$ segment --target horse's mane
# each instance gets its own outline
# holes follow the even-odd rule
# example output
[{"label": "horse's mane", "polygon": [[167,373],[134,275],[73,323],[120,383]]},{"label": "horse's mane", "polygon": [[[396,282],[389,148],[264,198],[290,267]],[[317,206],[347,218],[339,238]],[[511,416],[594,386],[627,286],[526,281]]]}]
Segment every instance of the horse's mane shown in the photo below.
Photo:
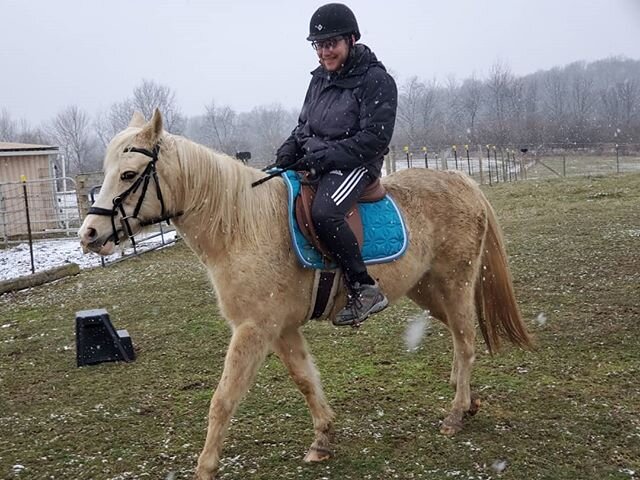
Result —
[{"label": "horse's mane", "polygon": [[196,213],[203,220],[203,233],[214,234],[225,243],[229,242],[239,235],[246,241],[256,245],[260,239],[269,238],[269,232],[273,230],[273,225],[263,219],[273,218],[275,212],[282,209],[283,196],[277,194],[278,188],[252,188],[251,183],[261,176],[258,171],[243,164],[227,155],[210,149],[179,136],[165,135],[174,141],[182,179],[179,183],[187,190],[183,192],[174,192],[178,198],[183,199],[184,214]]},{"label": "horse's mane", "polygon": [[[263,175],[257,170],[243,165],[237,160],[223,153],[217,152],[180,136],[164,133],[161,139],[160,160],[158,166],[159,173],[167,185],[173,201],[178,202],[185,218],[193,213],[202,223],[199,234],[208,235],[227,246],[240,235],[244,244],[257,245],[261,239],[269,238],[274,227],[273,223],[265,221],[266,218],[278,218],[278,212],[284,212],[282,207],[285,195],[283,182],[270,182],[257,188],[252,188],[251,183]],[[109,145],[105,159],[105,172],[108,165],[115,161],[126,147],[136,143],[135,136],[141,132],[138,127],[128,127],[113,138]]]}]

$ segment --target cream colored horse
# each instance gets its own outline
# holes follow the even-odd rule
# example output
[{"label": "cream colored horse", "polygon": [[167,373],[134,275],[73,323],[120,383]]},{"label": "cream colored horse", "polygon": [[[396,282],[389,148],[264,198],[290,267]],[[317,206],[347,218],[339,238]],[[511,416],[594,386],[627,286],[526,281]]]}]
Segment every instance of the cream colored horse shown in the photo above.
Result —
[{"label": "cream colored horse", "polygon": [[[139,213],[128,221],[133,234],[148,220],[182,213],[173,220],[182,237],[208,270],[222,313],[233,331],[220,381],[212,397],[205,445],[198,460],[196,478],[209,480],[215,477],[227,428],[242,397],[246,394],[267,354],[272,351],[281,359],[309,405],[316,436],[304,460],[319,461],[330,458],[333,413],[324,396],[319,376],[301,330],[310,306],[313,272],[301,267],[292,251],[288,229],[285,184],[278,178],[252,189],[250,184],[265,174],[188,140],[163,131],[161,114],[157,111],[147,124],[140,114],[135,114],[128,128],[111,140],[104,163],[105,181],[94,206],[99,214],[88,214],[79,232],[83,248],[105,255],[114,251],[114,226],[119,241],[126,238],[122,212],[131,217],[139,204]],[[531,348],[531,340],[517,308],[500,229],[493,211],[479,187],[461,172],[408,169],[383,178],[384,186],[402,209],[410,236],[410,246],[401,260],[369,268],[391,302],[406,296],[447,325],[453,337],[454,353],[450,382],[456,393],[449,413],[443,421],[441,431],[449,436],[462,429],[464,416],[476,412],[480,402],[470,390],[471,367],[474,360],[475,326],[478,322],[486,344],[493,353],[499,346],[501,336],[524,348]],[[146,195],[131,186],[152,160],[149,154],[159,145],[156,168],[163,200],[161,204],[152,176]],[[345,304],[342,293],[331,315]],[[113,199],[119,195],[123,210],[115,209]],[[130,151],[131,146],[147,152]]]}]

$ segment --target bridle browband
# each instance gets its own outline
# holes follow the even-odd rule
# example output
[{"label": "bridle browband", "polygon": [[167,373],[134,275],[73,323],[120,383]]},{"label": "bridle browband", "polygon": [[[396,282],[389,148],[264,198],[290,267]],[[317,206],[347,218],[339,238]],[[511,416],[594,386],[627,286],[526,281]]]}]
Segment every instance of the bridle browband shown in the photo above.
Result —
[{"label": "bridle browband", "polygon": [[[139,153],[151,158],[144,170],[131,186],[113,199],[113,209],[108,209],[97,207],[89,207],[88,214],[107,216],[111,217],[112,230],[112,234],[104,240],[104,246],[111,238],[117,246],[120,242],[116,225],[115,219],[119,212],[122,217],[120,221],[124,226],[128,237],[135,247],[134,235],[129,222],[130,219],[137,219],[141,227],[143,227],[164,221],[170,224],[170,219],[180,216],[184,212],[170,213],[166,213],[163,197],[158,179],[156,165],[160,148],[159,142],[150,150],[134,147],[128,147],[124,149],[123,153]],[[155,183],[157,197],[161,206],[161,215],[147,220],[139,220],[138,215],[147,192],[148,187],[152,178]],[[141,193],[132,215],[127,216],[124,209],[124,202],[128,196],[136,192],[142,184]]]}]

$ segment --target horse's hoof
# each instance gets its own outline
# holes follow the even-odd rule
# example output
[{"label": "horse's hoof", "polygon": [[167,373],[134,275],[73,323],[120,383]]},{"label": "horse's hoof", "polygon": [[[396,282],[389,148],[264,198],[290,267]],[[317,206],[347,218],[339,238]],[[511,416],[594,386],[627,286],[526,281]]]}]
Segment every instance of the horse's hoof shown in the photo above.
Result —
[{"label": "horse's hoof", "polygon": [[215,480],[216,476],[215,474],[213,475],[207,475],[203,476],[196,473],[193,477],[193,480]]},{"label": "horse's hoof", "polygon": [[331,458],[333,454],[332,454],[331,450],[325,448],[312,446],[309,450],[304,458],[304,462],[309,463],[321,462],[327,460]]},{"label": "horse's hoof", "polygon": [[447,425],[443,425],[440,430],[441,433],[447,436],[452,436],[459,432],[462,429],[457,427]]},{"label": "horse's hoof", "polygon": [[205,472],[198,470],[196,470],[195,474],[194,472],[193,480],[215,480],[216,478],[216,473],[215,471],[211,473],[209,472]]},{"label": "horse's hoof", "polygon": [[473,394],[472,393],[471,400],[471,404],[469,410],[465,413],[470,416],[474,416],[479,410],[481,405],[481,401],[480,398]]},{"label": "horse's hoof", "polygon": [[440,431],[443,435],[452,436],[461,431],[463,427],[463,423],[461,417],[458,415],[451,414],[445,418],[442,424]]}]

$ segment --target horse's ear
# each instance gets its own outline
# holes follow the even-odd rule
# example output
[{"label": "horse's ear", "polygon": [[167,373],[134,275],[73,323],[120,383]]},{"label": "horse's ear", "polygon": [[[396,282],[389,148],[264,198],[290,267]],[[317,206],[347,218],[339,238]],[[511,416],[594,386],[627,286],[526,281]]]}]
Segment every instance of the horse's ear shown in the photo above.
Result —
[{"label": "horse's ear", "polygon": [[156,107],[153,116],[149,122],[145,125],[139,135],[152,144],[156,144],[162,133],[163,127],[162,115]]},{"label": "horse's ear", "polygon": [[130,121],[129,126],[130,127],[134,127],[141,128],[144,126],[145,122],[144,116],[139,112],[135,110]]}]

